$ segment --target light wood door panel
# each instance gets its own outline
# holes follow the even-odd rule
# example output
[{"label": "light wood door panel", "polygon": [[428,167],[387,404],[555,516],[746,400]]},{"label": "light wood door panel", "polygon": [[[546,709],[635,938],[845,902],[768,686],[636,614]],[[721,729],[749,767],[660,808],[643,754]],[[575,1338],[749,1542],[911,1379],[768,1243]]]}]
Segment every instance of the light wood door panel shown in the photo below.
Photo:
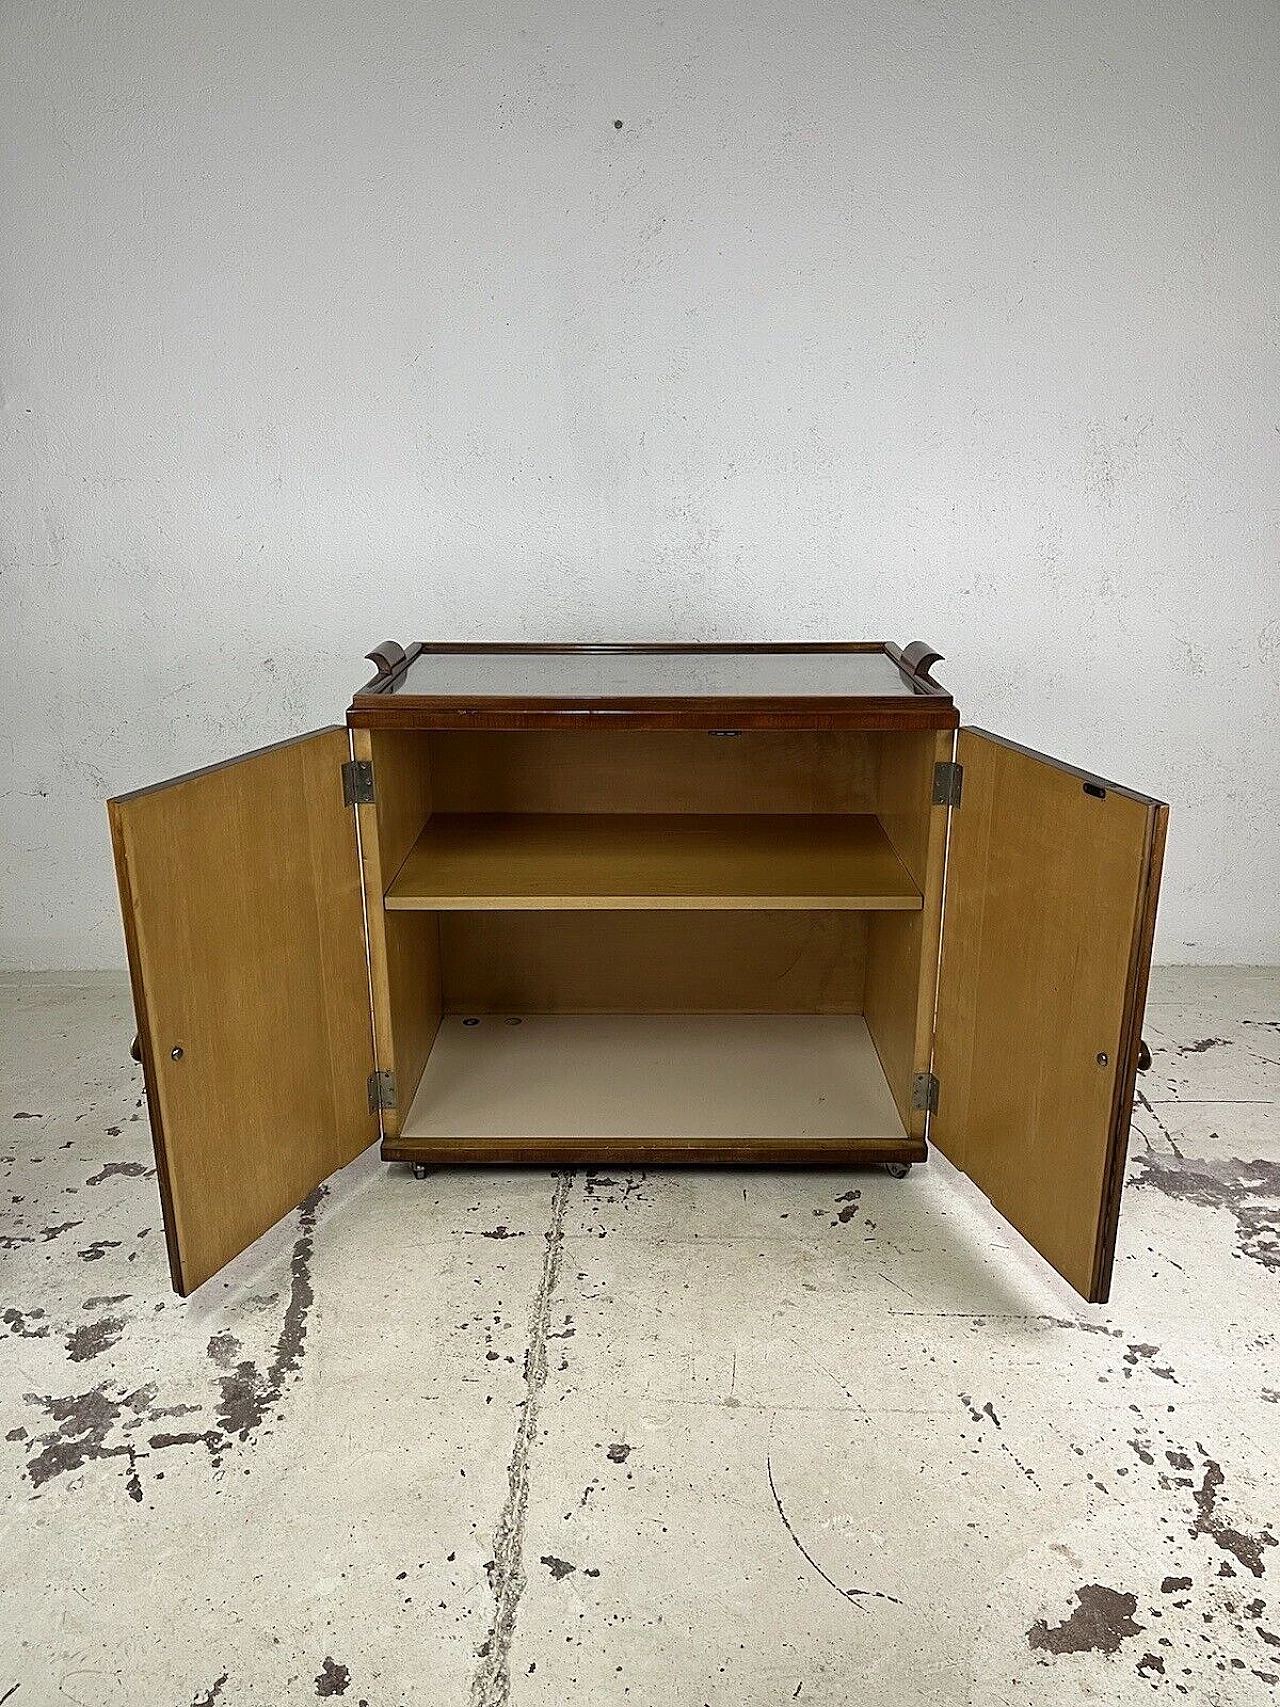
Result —
[{"label": "light wood door panel", "polygon": [[108,802],[173,1283],[184,1296],[227,1263],[378,1136],[368,1105],[368,1075],[373,1065],[368,981],[354,812],[343,804],[341,766],[350,751],[347,730],[334,727]]},{"label": "light wood door panel", "polygon": [[1101,1303],[1108,1297],[1167,813],[1164,805],[976,729],[960,729],[956,746],[964,787],[950,827],[934,1065],[940,1100],[928,1135],[981,1189],[1001,1214],[1088,1300]]}]

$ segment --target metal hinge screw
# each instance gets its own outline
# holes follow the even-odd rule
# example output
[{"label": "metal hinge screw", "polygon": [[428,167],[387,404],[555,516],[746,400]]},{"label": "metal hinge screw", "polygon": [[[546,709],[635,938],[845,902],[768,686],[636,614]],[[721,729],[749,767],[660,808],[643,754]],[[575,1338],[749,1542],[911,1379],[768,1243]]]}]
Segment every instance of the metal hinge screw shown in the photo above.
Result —
[{"label": "metal hinge screw", "polygon": [[373,767],[370,760],[349,760],[342,764],[343,799],[346,806],[373,803],[375,798]]},{"label": "metal hinge screw", "polygon": [[935,764],[932,800],[933,804],[951,807],[959,807],[961,800],[963,781],[963,768],[961,764],[949,761],[940,761]]},{"label": "metal hinge screw", "polygon": [[379,1070],[368,1075],[368,1106],[371,1113],[395,1109],[397,1105],[395,1074],[391,1071]]},{"label": "metal hinge screw", "polygon": [[939,1081],[932,1072],[915,1074],[913,1078],[912,1105],[914,1110],[938,1113]]}]

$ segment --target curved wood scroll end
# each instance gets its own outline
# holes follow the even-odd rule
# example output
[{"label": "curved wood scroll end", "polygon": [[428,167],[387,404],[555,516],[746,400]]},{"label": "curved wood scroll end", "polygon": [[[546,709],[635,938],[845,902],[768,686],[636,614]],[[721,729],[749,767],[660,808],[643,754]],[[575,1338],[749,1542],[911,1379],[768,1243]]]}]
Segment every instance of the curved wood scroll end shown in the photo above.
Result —
[{"label": "curved wood scroll end", "polygon": [[909,644],[901,654],[901,667],[914,677],[927,679],[933,664],[942,661],[943,656],[925,642],[918,640]]},{"label": "curved wood scroll end", "polygon": [[379,677],[392,675],[404,664],[406,657],[403,647],[393,640],[385,640],[364,656],[375,664]]}]

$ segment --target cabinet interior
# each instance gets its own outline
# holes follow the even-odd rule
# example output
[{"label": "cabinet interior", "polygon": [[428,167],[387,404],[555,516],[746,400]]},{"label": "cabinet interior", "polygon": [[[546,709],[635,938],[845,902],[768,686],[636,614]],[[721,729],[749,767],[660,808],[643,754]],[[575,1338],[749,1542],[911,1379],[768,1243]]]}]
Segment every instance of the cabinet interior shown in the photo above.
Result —
[{"label": "cabinet interior", "polygon": [[933,763],[950,754],[950,731],[356,730],[357,756],[373,759],[377,802],[360,810],[378,1067],[395,1074],[397,1107],[384,1112],[385,1155],[482,1159],[607,1158],[611,1143],[636,1159],[679,1159],[685,1146],[702,1160],[860,1153],[883,1159],[923,1155],[923,1112],[912,1107],[912,1076],[928,1068],[941,901],[944,813],[932,809]]},{"label": "cabinet interior", "polygon": [[961,727],[927,643],[727,647],[451,646],[384,641],[369,654],[379,673],[352,701],[345,728],[328,728],[112,800],[108,806],[173,1283],[184,1295],[207,1280],[380,1134],[388,1162],[585,1164],[914,1162],[936,1146],[1084,1297],[1104,1302],[1111,1274],[1168,808],[1160,802],[982,730]]}]

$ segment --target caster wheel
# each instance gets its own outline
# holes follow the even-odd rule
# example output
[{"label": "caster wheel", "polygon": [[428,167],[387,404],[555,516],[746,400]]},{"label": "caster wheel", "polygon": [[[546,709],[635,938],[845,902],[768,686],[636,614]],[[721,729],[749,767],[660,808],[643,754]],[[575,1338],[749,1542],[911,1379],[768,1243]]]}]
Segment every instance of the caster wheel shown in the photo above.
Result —
[{"label": "caster wheel", "polygon": [[413,1176],[415,1180],[422,1181],[426,1179],[429,1171],[427,1165],[422,1163],[416,1163],[412,1165]]},{"label": "caster wheel", "polygon": [[1140,1040],[1140,1044],[1137,1062],[1137,1071],[1144,1072],[1150,1070],[1152,1063],[1152,1057],[1150,1049],[1145,1040]]},{"label": "caster wheel", "polygon": [[894,1179],[903,1179],[907,1177],[911,1169],[912,1163],[891,1162],[884,1165],[887,1173]]}]

